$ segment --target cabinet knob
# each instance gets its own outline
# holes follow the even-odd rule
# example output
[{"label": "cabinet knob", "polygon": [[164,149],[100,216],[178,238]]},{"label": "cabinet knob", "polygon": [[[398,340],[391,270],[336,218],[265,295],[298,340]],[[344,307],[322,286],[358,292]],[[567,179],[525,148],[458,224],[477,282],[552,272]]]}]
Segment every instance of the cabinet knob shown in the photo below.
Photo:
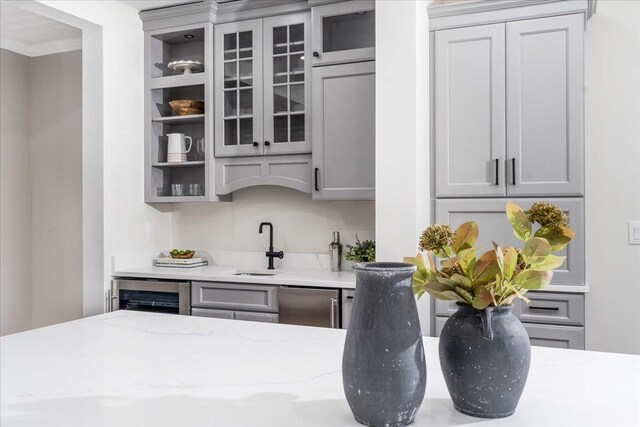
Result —
[{"label": "cabinet knob", "polygon": [[266,146],[270,146],[271,145],[270,141],[265,141],[264,144]]},{"label": "cabinet knob", "polygon": [[313,56],[317,58],[318,57],[320,56],[319,52],[315,51],[313,52]]},{"label": "cabinet knob", "polygon": [[259,143],[255,141],[254,140],[253,145],[254,147],[258,147],[259,145]]}]

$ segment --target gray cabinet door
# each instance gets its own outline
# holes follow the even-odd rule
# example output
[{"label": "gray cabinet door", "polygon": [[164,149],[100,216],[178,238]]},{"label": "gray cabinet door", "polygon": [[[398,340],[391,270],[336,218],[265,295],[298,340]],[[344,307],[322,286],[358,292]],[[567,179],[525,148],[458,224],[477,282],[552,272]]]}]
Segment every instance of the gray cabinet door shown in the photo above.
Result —
[{"label": "gray cabinet door", "polygon": [[583,56],[584,14],[577,14],[507,23],[507,120],[508,194],[512,196],[561,195],[583,195],[583,128]]},{"label": "gray cabinet door", "polygon": [[234,312],[229,310],[222,310],[202,308],[197,308],[193,307],[191,316],[202,317],[206,317],[224,319],[230,319],[230,320],[234,319]]},{"label": "gray cabinet door", "polygon": [[310,112],[311,92],[311,48],[310,44],[311,32],[310,17],[308,13],[272,17],[263,19],[264,99],[264,155],[276,154],[311,153],[311,116]]},{"label": "gray cabinet door", "polygon": [[313,198],[332,200],[373,200],[375,196],[375,62],[370,62],[313,68],[313,165],[314,169]]},{"label": "gray cabinet door", "polygon": [[375,59],[375,4],[373,0],[359,0],[355,1],[345,1],[312,7],[312,33],[313,65],[317,66],[369,60]]},{"label": "gray cabinet door", "polygon": [[255,155],[263,153],[263,123],[262,114],[263,110],[262,49],[262,19],[252,20],[216,25],[214,30],[215,78],[215,157],[243,155]]},{"label": "gray cabinet door", "polygon": [[342,329],[348,329],[350,318],[351,313],[353,305],[353,301],[355,290],[349,289],[342,289],[342,311],[341,315],[342,319],[341,325]]},{"label": "gray cabinet door", "polygon": [[206,308],[214,308],[228,310],[242,310],[253,311],[278,312],[277,286],[245,284],[241,283],[201,282],[192,282],[192,287],[191,294],[193,307]]},{"label": "gray cabinet door", "polygon": [[272,323],[278,323],[279,321],[277,313],[266,313],[254,312],[234,311],[234,318],[237,320],[253,321],[257,322]]},{"label": "gray cabinet door", "polygon": [[[505,213],[506,202],[510,199],[461,199],[457,200],[439,199],[436,203],[436,223],[450,224],[454,230],[458,225],[471,220],[476,221],[480,231],[477,245],[481,252],[491,250],[493,240],[501,245],[509,245],[521,247],[522,243],[514,237],[513,232]],[[558,205],[569,217],[569,226],[577,233],[567,248],[557,254],[566,255],[567,259],[563,265],[554,271],[552,285],[585,285],[584,207],[583,199],[512,199],[524,210],[530,208],[531,204],[537,201],[547,201]]]},{"label": "gray cabinet door", "polygon": [[436,197],[486,196],[493,197],[506,195],[504,166],[505,150],[505,24],[496,24],[439,31],[435,32],[435,146],[436,168]]}]

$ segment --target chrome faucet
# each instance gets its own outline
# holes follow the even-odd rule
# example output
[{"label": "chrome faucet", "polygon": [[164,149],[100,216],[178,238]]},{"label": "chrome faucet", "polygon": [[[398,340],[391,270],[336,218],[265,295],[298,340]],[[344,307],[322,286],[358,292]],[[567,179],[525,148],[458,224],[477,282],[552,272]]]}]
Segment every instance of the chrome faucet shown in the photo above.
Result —
[{"label": "chrome faucet", "polygon": [[259,233],[263,234],[263,226],[269,226],[270,230],[270,234],[269,247],[268,251],[266,253],[266,257],[268,257],[268,269],[274,270],[274,258],[284,259],[284,252],[282,251],[275,252],[273,246],[273,225],[269,222],[262,222],[259,227]]}]

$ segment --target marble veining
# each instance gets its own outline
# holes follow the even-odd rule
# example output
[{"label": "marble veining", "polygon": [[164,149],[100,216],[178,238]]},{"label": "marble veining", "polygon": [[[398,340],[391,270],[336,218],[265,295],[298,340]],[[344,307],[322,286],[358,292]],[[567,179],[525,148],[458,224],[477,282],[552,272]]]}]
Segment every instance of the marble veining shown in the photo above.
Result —
[{"label": "marble veining", "polygon": [[[61,426],[121,426],[142,425],[165,426],[357,426],[345,399],[342,386],[341,364],[345,333],[341,330],[124,311],[119,311],[0,338],[0,423],[3,427],[32,425]],[[512,417],[496,420],[479,420],[454,411],[438,362],[438,338],[423,337],[428,373],[426,396],[416,416],[415,426],[509,425],[514,426],[637,426],[640,422],[640,356],[533,347],[531,367],[527,384],[516,412]]]}]

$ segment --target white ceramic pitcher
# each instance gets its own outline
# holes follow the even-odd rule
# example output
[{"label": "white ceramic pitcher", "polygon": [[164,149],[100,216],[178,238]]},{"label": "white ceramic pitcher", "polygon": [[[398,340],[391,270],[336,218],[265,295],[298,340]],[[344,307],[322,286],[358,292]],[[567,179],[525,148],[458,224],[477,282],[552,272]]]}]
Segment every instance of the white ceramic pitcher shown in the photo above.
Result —
[{"label": "white ceramic pitcher", "polygon": [[[167,133],[168,139],[167,162],[170,163],[177,163],[186,162],[187,158],[187,153],[191,150],[192,146],[192,138],[181,133]],[[188,149],[186,147],[186,140],[190,141]]]}]

